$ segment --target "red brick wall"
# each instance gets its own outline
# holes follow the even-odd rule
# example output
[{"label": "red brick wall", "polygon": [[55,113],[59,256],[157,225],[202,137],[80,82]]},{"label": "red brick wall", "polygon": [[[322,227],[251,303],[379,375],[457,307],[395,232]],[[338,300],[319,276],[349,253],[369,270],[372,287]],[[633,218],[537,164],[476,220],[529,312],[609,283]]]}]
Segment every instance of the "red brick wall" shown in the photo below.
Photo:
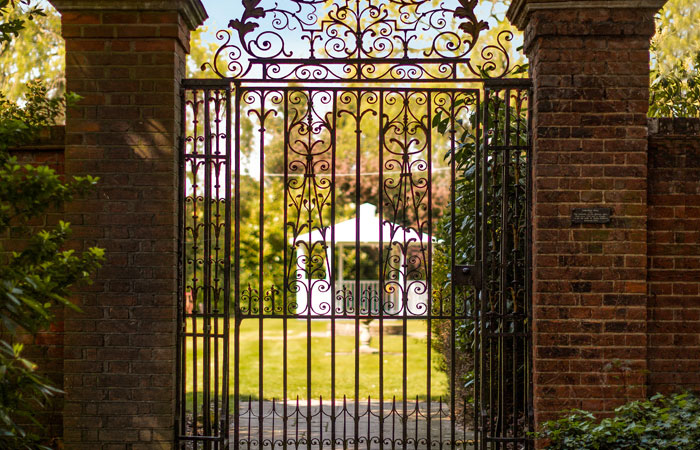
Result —
[{"label": "red brick wall", "polygon": [[[598,413],[607,413],[623,402],[644,396],[647,363],[646,226],[647,190],[647,121],[649,69],[649,40],[654,32],[653,10],[640,9],[607,9],[596,5],[587,8],[532,10],[525,34],[525,48],[530,60],[534,87],[533,110],[534,147],[533,174],[534,205],[533,218],[533,313],[534,353],[533,370],[536,423],[556,417],[565,409],[582,408]],[[607,225],[572,225],[571,210],[580,207],[606,207],[612,209],[612,222]]]},{"label": "red brick wall", "polygon": [[[63,388],[63,311],[56,311],[57,319],[50,329],[40,333],[35,340],[28,336],[24,336],[22,340],[25,344],[23,356],[37,364],[39,372],[50,378],[54,385],[59,388]],[[65,131],[63,126],[56,126],[42,130],[38,140],[32,144],[25,147],[10,149],[9,154],[16,158],[19,164],[45,165],[50,167],[60,174],[64,173],[64,163]],[[49,440],[61,437],[63,432],[62,418],[63,396],[57,396],[50,401],[48,407],[36,417],[46,427],[41,435]],[[30,230],[38,230],[53,226],[60,220],[68,220],[62,211],[53,211],[46,215],[35,219],[31,223]],[[27,243],[28,234],[15,234],[11,236],[5,236],[2,240],[2,248],[5,252],[22,251]]]},{"label": "red brick wall", "polygon": [[661,392],[667,393],[683,389],[700,390],[700,119],[652,119],[650,123],[649,174],[648,276],[649,280],[649,346],[648,355],[650,372],[648,379],[650,393]]},{"label": "red brick wall", "polygon": [[60,174],[63,174],[65,170],[64,160],[65,142],[65,126],[54,126],[41,131],[37,141],[34,143],[25,147],[10,149],[9,151],[10,155],[16,158],[19,164],[46,165],[50,167]]}]

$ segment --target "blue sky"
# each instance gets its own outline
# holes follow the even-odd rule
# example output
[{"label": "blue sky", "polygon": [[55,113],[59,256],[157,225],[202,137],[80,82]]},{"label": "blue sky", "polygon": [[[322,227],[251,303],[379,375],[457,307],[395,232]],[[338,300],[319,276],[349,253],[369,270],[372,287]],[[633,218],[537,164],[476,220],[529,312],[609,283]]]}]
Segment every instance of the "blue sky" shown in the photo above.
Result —
[{"label": "blue sky", "polygon": [[[233,19],[238,19],[242,15],[243,9],[241,0],[201,0],[207,10],[209,18],[204,25],[209,28],[206,39],[215,42],[214,34],[218,30],[226,28],[229,21]],[[491,6],[491,2],[487,0],[482,0],[477,10],[477,15],[481,18],[487,18]],[[445,0],[445,3],[450,4],[450,3],[457,4],[455,0]],[[279,0],[281,4],[285,0]]]},{"label": "blue sky", "polygon": [[226,27],[229,20],[239,18],[242,14],[243,9],[241,0],[201,0],[207,10],[209,17],[205,24],[210,30],[218,30]]}]

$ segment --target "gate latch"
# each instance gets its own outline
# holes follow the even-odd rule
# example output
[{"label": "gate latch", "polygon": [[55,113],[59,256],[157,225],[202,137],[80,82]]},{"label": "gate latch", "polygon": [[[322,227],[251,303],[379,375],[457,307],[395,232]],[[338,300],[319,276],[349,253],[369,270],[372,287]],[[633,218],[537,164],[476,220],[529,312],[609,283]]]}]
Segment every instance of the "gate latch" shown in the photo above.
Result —
[{"label": "gate latch", "polygon": [[479,266],[475,265],[460,265],[455,267],[453,273],[453,279],[456,286],[468,286],[481,287],[481,270]]}]

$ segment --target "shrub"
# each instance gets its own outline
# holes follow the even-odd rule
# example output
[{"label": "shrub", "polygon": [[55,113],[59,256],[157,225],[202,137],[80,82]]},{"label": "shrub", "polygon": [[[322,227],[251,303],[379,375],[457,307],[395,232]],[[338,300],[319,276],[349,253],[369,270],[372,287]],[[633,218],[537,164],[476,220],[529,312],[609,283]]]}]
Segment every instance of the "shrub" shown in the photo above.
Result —
[{"label": "shrub", "polygon": [[686,393],[668,396],[658,394],[649,400],[631,402],[616,409],[613,417],[597,421],[593,414],[585,411],[575,410],[562,419],[546,422],[536,437],[550,440],[546,450],[664,450],[700,450],[700,398],[692,394]]},{"label": "shrub", "polygon": [[658,70],[652,71],[649,117],[677,117],[700,118],[700,51],[694,58],[686,61],[680,60],[675,63],[671,72],[665,74]]},{"label": "shrub", "polygon": [[[44,166],[20,165],[9,149],[31,143],[43,127],[53,125],[75,96],[50,97],[48,89],[40,82],[29,82],[27,92],[21,102],[10,100],[0,92],[0,450],[50,450],[45,444],[48,440],[40,422],[40,414],[50,399],[61,392],[41,372],[35,363],[24,357],[22,342],[29,342],[40,332],[48,329],[56,319],[56,313],[64,308],[77,309],[68,299],[71,286],[88,281],[103,259],[103,250],[93,247],[84,252],[64,249],[70,233],[69,224],[61,222],[52,227],[29,226],[51,210],[58,211],[67,202],[87,193],[98,181],[94,177],[78,177],[68,180]],[[6,14],[21,4],[29,8],[30,1],[0,0],[0,45],[6,44],[24,27],[24,16],[8,21]],[[4,242],[13,242],[14,252],[3,250]],[[34,14],[41,14],[41,9],[28,10],[28,19]],[[21,237],[19,242],[9,241]]]}]

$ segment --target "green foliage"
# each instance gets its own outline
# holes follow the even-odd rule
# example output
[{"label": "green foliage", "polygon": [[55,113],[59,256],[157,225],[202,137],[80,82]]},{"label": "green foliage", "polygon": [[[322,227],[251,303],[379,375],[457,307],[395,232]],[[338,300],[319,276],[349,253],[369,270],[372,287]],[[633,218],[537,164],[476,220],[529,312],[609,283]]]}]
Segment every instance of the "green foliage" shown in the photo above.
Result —
[{"label": "green foliage", "polygon": [[652,66],[649,117],[693,117],[700,118],[700,29],[697,25],[700,21],[700,0],[670,0],[657,17],[657,32],[652,42],[651,59]]},{"label": "green foliage", "polygon": [[[0,0],[0,12],[3,20],[0,24],[0,45],[10,44],[15,38],[19,36],[19,32],[25,28],[26,20],[32,20],[37,16],[45,16],[44,10],[36,6],[31,7],[31,0]],[[15,11],[23,5],[30,7],[27,11],[27,17],[19,16],[12,16]]]},{"label": "green foliage", "polygon": [[22,357],[22,345],[15,342],[20,335],[34,334],[49,327],[59,307],[76,308],[67,300],[68,288],[76,283],[89,280],[89,276],[99,265],[103,257],[102,249],[92,248],[83,254],[61,249],[71,233],[68,224],[61,222],[52,229],[31,232],[27,225],[32,219],[39,217],[84,193],[98,181],[91,177],[78,178],[66,183],[49,167],[20,166],[7,152],[8,147],[29,142],[42,126],[50,124],[52,116],[59,111],[64,100],[51,100],[41,95],[47,92],[41,84],[35,84],[29,88],[29,102],[22,108],[3,99],[0,103],[0,233],[6,237],[9,233],[15,238],[25,238],[27,243],[21,251],[3,255],[0,271],[0,327],[4,332],[0,341],[0,448],[39,448],[39,437],[25,430],[21,423],[32,422],[37,411],[49,398],[59,392],[49,381],[38,375],[36,365]]},{"label": "green foliage", "polygon": [[[14,101],[22,99],[27,93],[26,84],[34,79],[42,79],[53,97],[60,97],[65,91],[65,43],[61,36],[61,19],[59,13],[45,0],[38,6],[29,6],[20,2],[15,8],[7,8],[3,18],[5,23],[15,21],[23,23],[21,32],[10,41],[4,42],[0,46],[0,89],[6,97]],[[33,20],[26,20],[31,16]],[[37,12],[30,14],[32,10]],[[62,117],[58,116],[59,122]]]},{"label": "green foliage", "polygon": [[[520,134],[511,131],[511,140],[523,146],[527,141],[527,119],[524,108],[520,109],[511,104],[509,111],[502,97],[492,96],[487,104],[482,102],[480,110],[473,108],[466,120],[458,118],[454,120],[457,131],[456,138],[457,144],[454,155],[456,174],[454,193],[454,218],[447,214],[442,218],[437,227],[439,240],[443,244],[435,246],[433,262],[433,302],[446,301],[451,295],[451,266],[450,243],[454,238],[455,264],[472,264],[476,262],[477,224],[476,202],[478,189],[476,183],[477,147],[484,145],[479,140],[477,130],[481,125],[476,118],[488,116],[491,124],[504,124],[509,116],[514,130],[520,130]],[[451,366],[460,376],[455,396],[470,399],[470,390],[475,380],[473,354],[478,344],[475,340],[476,325],[471,315],[468,319],[455,321],[454,332],[457,360],[449,361],[451,337],[448,324],[438,320],[433,321],[435,338],[434,347],[444,358],[443,370],[448,370]],[[510,157],[519,159],[520,173],[510,168],[510,176],[519,180],[517,193],[514,185],[509,185],[508,198],[521,203],[526,181],[526,156],[524,152]],[[498,254],[504,233],[498,215],[489,217],[485,254],[490,255],[494,249]],[[474,311],[474,290],[457,287],[453,304],[456,310]],[[497,199],[501,198],[500,184],[495,183],[488,189],[489,208],[500,210],[501,206]],[[432,126],[440,133],[448,133],[452,119],[441,114],[435,114]],[[490,157],[486,172],[489,179],[501,180],[502,164],[494,164],[495,158]],[[505,136],[500,132],[494,132],[490,138],[490,145],[505,145]],[[517,241],[525,227],[513,227],[511,242]],[[512,367],[512,355],[505,352],[503,357],[509,360],[505,366]],[[524,245],[518,248],[517,258],[524,258]],[[511,217],[512,222],[523,221],[523,217]],[[483,323],[488,328],[494,324],[488,320]],[[517,361],[519,370],[523,370],[522,361]],[[510,301],[507,308],[514,308]],[[446,160],[453,156],[448,152]],[[455,107],[462,105],[458,100]]]},{"label": "green foliage", "polygon": [[28,242],[21,251],[3,255],[3,260],[0,266],[0,326],[4,332],[0,345],[0,447],[9,449],[20,448],[40,448],[37,436],[27,432],[17,420],[32,421],[37,410],[50,397],[58,392],[50,382],[37,374],[35,365],[22,357],[22,345],[15,342],[18,336],[28,333],[32,335],[47,328],[54,319],[56,309],[64,306],[74,308],[67,298],[69,287],[79,282],[88,280],[90,275],[98,266],[103,257],[102,249],[93,248],[82,254],[62,248],[70,234],[69,225],[61,221],[55,228],[32,232],[26,225],[32,220],[86,192],[97,180],[91,177],[78,178],[66,183],[49,167],[20,166],[7,152],[8,147],[28,142],[42,126],[50,123],[51,116],[59,108],[60,101],[50,100],[39,95],[46,90],[39,84],[29,90],[35,93],[23,109],[5,100],[0,105],[0,233],[6,237],[9,233],[15,238],[24,237]]},{"label": "green foliage", "polygon": [[659,394],[646,401],[637,401],[631,402],[616,409],[614,417],[604,419],[598,422],[593,414],[585,411],[575,410],[562,419],[546,422],[541,432],[535,436],[549,440],[548,450],[696,450],[700,441],[700,398],[691,394],[685,393],[667,397]]},{"label": "green foliage", "polygon": [[[23,346],[20,342],[48,328],[55,318],[56,311],[65,307],[76,309],[68,299],[69,288],[76,283],[89,281],[89,277],[99,266],[103,258],[103,250],[92,248],[81,254],[71,250],[62,250],[70,234],[69,224],[62,222],[50,229],[37,230],[27,226],[34,220],[87,192],[98,180],[91,177],[81,177],[65,182],[50,167],[21,165],[10,155],[9,148],[32,143],[41,128],[52,125],[65,109],[66,103],[74,100],[73,96],[49,98],[47,86],[38,82],[27,83],[25,97],[21,105],[0,93],[0,234],[4,238],[11,237],[16,248],[18,242],[26,242],[18,251],[6,252],[0,247],[0,374],[0,449],[44,449],[41,436],[32,431],[40,427],[36,415],[51,397],[61,392],[51,382],[40,375],[35,364],[22,356]],[[4,51],[29,18],[42,16],[42,11],[36,7],[32,8],[29,1],[22,2],[28,9],[22,17],[7,19],[8,8],[19,7],[14,1],[0,0],[4,20],[0,25],[0,38]],[[27,423],[37,425],[30,428]]]},{"label": "green foliage", "polygon": [[[456,227],[454,235],[456,252],[455,259],[457,264],[473,263],[475,259],[476,241],[476,191],[475,180],[477,141],[476,142],[477,116],[484,111],[472,111],[467,120],[455,118],[454,125],[459,130],[456,138],[457,144],[454,155],[456,176],[454,189],[455,201],[455,215],[445,214],[439,222],[436,228],[439,243],[435,246],[433,256],[433,302],[450,302],[451,288],[451,256],[452,226]],[[434,348],[445,359],[441,368],[448,372],[451,366],[459,366],[459,361],[449,361],[451,336],[450,323],[439,321],[433,321],[435,335]],[[474,321],[469,319],[457,321],[454,326],[456,350],[463,358],[473,353]],[[449,135],[452,118],[437,112],[434,116],[432,125],[440,134]],[[458,371],[463,378],[457,382],[465,385],[473,378],[474,368],[472,360],[465,369]],[[464,307],[463,302],[472,300],[467,296],[456,294],[455,307],[460,309]],[[464,105],[464,100],[456,100],[454,106],[455,110]],[[444,157],[448,162],[453,158],[449,150]],[[458,396],[462,398],[462,390],[458,387]],[[472,305],[465,305],[470,309]]]},{"label": "green foliage", "polygon": [[670,72],[665,74],[660,70],[652,71],[652,78],[649,117],[687,117],[700,118],[700,50],[693,61],[689,63],[681,60],[677,61]]},{"label": "green foliage", "polygon": [[66,104],[75,102],[79,97],[74,94],[50,98],[48,89],[44,83],[36,81],[31,81],[25,86],[26,90],[23,107],[19,105],[16,101],[8,98],[5,94],[0,92],[0,151],[5,152],[8,148],[21,145],[35,139],[40,129],[54,124],[57,117],[61,116],[65,110]]},{"label": "green foliage", "polygon": [[[260,248],[260,209],[259,205],[260,191],[260,182],[244,175],[241,184],[241,242],[240,247],[241,257],[240,261],[241,279],[241,284],[244,289],[250,285],[253,289],[258,289],[258,276],[261,271],[265,276],[265,289],[280,291],[284,285],[284,266],[283,257],[285,244],[284,233],[284,196],[279,194],[285,190],[282,181],[278,179],[268,180],[264,183],[264,189],[263,196],[265,204],[265,210],[263,216],[263,244]],[[259,260],[262,251],[262,268]]]},{"label": "green foliage", "polygon": [[700,49],[700,29],[697,25],[700,21],[700,0],[669,0],[657,17],[657,32],[652,41],[652,56],[651,61],[653,69],[660,72],[664,76],[676,71],[678,62],[687,63],[694,60]]}]

